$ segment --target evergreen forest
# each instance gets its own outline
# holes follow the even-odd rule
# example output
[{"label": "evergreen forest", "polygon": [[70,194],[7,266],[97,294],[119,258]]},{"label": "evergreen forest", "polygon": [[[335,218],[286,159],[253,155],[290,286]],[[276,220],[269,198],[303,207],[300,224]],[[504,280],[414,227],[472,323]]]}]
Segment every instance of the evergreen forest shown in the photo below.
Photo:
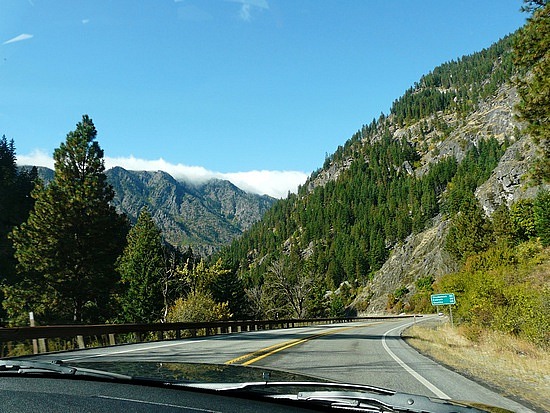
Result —
[{"label": "evergreen forest", "polygon": [[[74,323],[196,321],[254,318],[299,318],[356,314],[369,306],[369,297],[361,294],[397,247],[428,228],[438,219],[450,221],[444,247],[460,270],[437,279],[420,274],[415,280],[409,280],[387,297],[387,312],[430,312],[429,294],[453,289],[459,297],[458,321],[480,328],[491,328],[517,335],[543,346],[550,342],[550,288],[547,275],[531,276],[550,261],[550,214],[548,128],[550,101],[548,58],[550,5],[538,5],[524,28],[480,52],[443,64],[422,78],[393,103],[390,112],[363,126],[330,156],[296,193],[278,201],[246,232],[213,256],[201,257],[190,248],[169,246],[148,208],[142,209],[135,225],[113,207],[114,188],[106,182],[103,154],[93,122],[86,114],[54,152],[55,176],[48,184],[39,179],[36,170],[17,169],[15,142],[2,137],[0,146],[0,325],[27,325],[30,311],[41,324]],[[475,192],[494,172],[504,154],[514,143],[532,136],[539,153],[526,179],[539,189],[534,197],[503,204],[489,216],[479,202]],[[525,126],[504,137],[478,131],[464,132],[468,117],[504,89],[516,86],[520,97],[517,119]],[[458,155],[439,153],[440,143],[460,134]],[[498,306],[484,299],[489,295],[499,297]]]}]

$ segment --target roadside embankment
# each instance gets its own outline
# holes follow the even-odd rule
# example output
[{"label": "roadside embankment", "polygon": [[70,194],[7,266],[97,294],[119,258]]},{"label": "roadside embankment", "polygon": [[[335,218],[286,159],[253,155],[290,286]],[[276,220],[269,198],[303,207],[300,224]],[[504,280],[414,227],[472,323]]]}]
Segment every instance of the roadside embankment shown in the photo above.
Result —
[{"label": "roadside embankment", "polygon": [[464,375],[495,389],[507,397],[528,403],[531,408],[541,412],[550,412],[550,352],[530,343],[499,332],[489,331],[475,331],[465,326],[453,328],[447,323],[418,323],[405,331],[401,335],[409,344],[423,354],[447,366]]}]

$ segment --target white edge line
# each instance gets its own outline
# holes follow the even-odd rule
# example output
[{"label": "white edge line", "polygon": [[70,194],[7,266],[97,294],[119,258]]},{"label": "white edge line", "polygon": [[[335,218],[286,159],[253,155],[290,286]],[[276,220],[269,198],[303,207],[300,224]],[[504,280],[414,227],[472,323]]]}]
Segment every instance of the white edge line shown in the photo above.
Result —
[{"label": "white edge line", "polygon": [[442,399],[450,399],[450,397],[445,393],[430,382],[400,359],[396,354],[391,351],[386,342],[386,336],[390,333],[398,329],[408,327],[416,322],[412,322],[407,324],[396,327],[387,331],[384,334],[382,338],[382,344],[387,353],[403,368],[417,380],[432,392],[438,397]]}]

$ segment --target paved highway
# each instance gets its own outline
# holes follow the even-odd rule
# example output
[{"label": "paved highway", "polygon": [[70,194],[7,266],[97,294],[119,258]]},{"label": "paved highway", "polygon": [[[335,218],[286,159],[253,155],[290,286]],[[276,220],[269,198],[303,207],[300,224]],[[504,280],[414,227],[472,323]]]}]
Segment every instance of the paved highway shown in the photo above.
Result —
[{"label": "paved highway", "polygon": [[344,382],[366,384],[393,389],[399,391],[459,400],[469,400],[502,407],[517,412],[533,412],[525,407],[441,366],[410,348],[400,337],[400,332],[414,321],[404,320],[361,322],[242,333],[218,336],[126,345],[38,356],[32,357],[43,359],[59,358],[68,363],[72,361],[160,361],[238,364],[281,369]]}]

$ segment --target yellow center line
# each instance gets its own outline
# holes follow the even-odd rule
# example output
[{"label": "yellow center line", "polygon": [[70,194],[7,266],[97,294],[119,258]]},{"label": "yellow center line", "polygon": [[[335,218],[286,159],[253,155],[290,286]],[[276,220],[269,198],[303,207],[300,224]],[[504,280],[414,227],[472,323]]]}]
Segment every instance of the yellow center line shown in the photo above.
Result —
[{"label": "yellow center line", "polygon": [[233,364],[244,360],[250,359],[240,364],[244,366],[249,365],[270,356],[274,354],[292,347],[312,340],[324,336],[337,333],[342,331],[359,328],[381,323],[382,322],[373,322],[375,323],[363,324],[358,326],[344,327],[312,335],[302,339],[296,339],[276,344],[238,357],[225,362],[225,364]]},{"label": "yellow center line", "polygon": [[300,339],[295,339],[295,340],[283,343],[278,343],[268,347],[246,354],[230,360],[224,363],[225,364],[233,364],[246,359],[253,357],[258,354],[264,352],[268,352],[268,351],[294,341],[300,341]]}]

